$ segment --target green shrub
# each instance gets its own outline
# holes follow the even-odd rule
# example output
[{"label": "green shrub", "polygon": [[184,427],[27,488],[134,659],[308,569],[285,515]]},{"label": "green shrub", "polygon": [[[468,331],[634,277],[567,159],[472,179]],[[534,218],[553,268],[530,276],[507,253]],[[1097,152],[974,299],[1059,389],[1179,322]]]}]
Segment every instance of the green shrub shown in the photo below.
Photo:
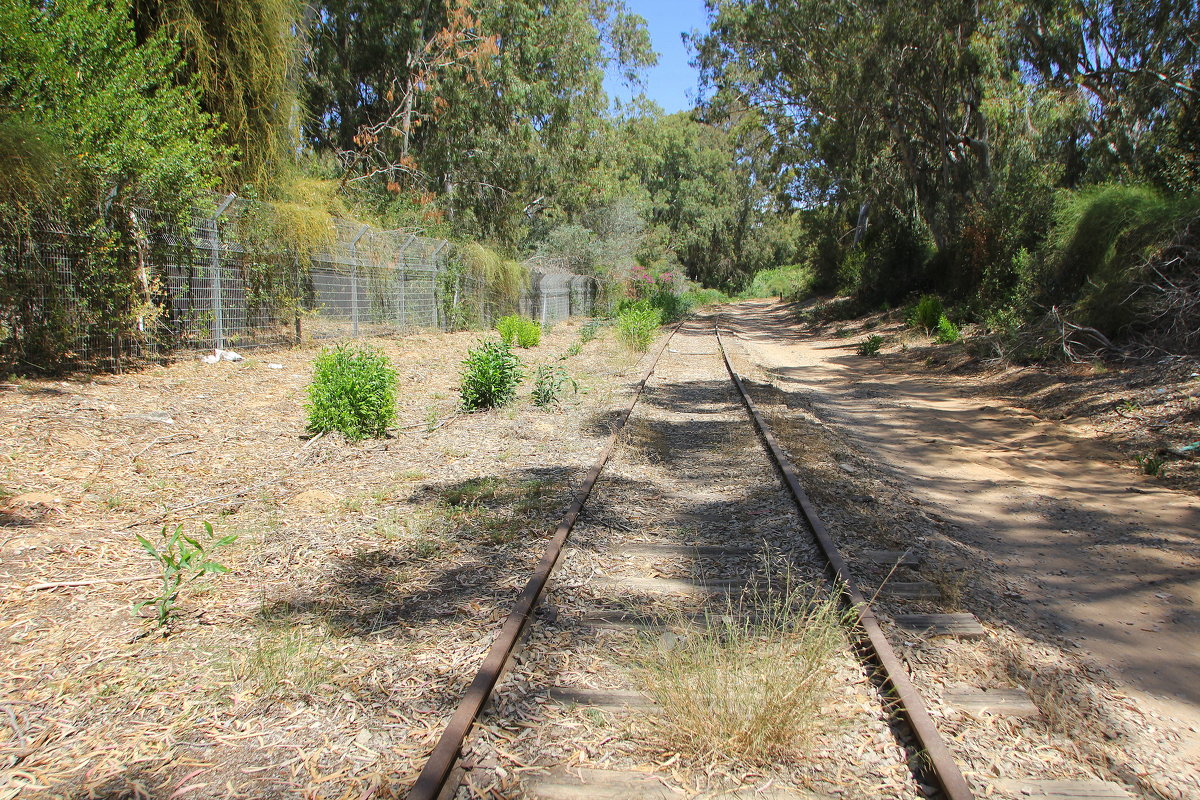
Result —
[{"label": "green shrub", "polygon": [[1107,184],[1076,192],[1064,192],[1059,195],[1052,230],[1045,247],[1046,276],[1044,305],[1073,306],[1072,321],[1096,328],[1110,337],[1122,333],[1126,328],[1153,327],[1153,321],[1178,317],[1177,311],[1161,316],[1146,307],[1147,300],[1159,293],[1138,291],[1143,286],[1187,277],[1187,260],[1177,262],[1186,269],[1184,275],[1174,276],[1169,268],[1160,276],[1147,269],[1159,260],[1155,256],[1180,236],[1200,212],[1200,197],[1170,197],[1148,187]]},{"label": "green shrub", "polygon": [[948,318],[945,314],[941,314],[937,322],[936,341],[948,344],[958,342],[961,337],[958,327],[952,322]]},{"label": "green shrub", "polygon": [[706,288],[695,288],[684,292],[683,297],[690,307],[695,308],[711,305],[726,303],[730,302],[731,298],[724,292],[718,289]]},{"label": "green shrub", "polygon": [[1166,459],[1160,455],[1153,454],[1142,456],[1134,458],[1142,474],[1153,476],[1164,477],[1165,471]]},{"label": "green shrub", "polygon": [[909,317],[908,323],[913,327],[921,329],[928,334],[938,329],[940,319],[944,316],[942,301],[935,295],[925,295],[920,298]]},{"label": "green shrub", "polygon": [[462,363],[464,368],[460,389],[462,407],[467,410],[477,410],[504,406],[515,397],[517,388],[523,377],[522,364],[504,341],[485,341],[469,351],[467,357]]},{"label": "green shrub", "polygon": [[517,332],[517,343],[520,348],[532,348],[537,346],[540,342],[542,332],[542,328],[541,324],[533,320],[523,319],[523,324]]},{"label": "green shrub", "polygon": [[313,381],[308,390],[308,430],[315,433],[339,431],[351,440],[383,436],[396,417],[397,374],[383,354],[373,349],[339,346],[322,351],[315,360]]},{"label": "green shrub", "polygon": [[514,345],[524,348],[536,347],[540,342],[542,330],[540,324],[530,319],[517,315],[508,315],[500,319],[497,324],[497,330],[503,342],[510,347]]},{"label": "green shrub", "polygon": [[684,295],[677,295],[667,287],[639,299],[627,297],[620,300],[616,306],[616,313],[618,317],[626,310],[632,307],[646,305],[660,311],[660,325],[678,321],[690,313],[692,306],[690,298]]},{"label": "green shrub", "polygon": [[671,290],[664,288],[649,297],[649,301],[651,305],[660,310],[660,324],[674,322],[684,318],[691,312],[692,306],[689,299],[685,295],[676,294]]},{"label": "green shrub", "polygon": [[559,402],[559,397],[566,385],[579,389],[576,383],[561,366],[540,365],[536,372],[532,396],[533,401],[536,406],[543,407]]},{"label": "green shrub", "polygon": [[750,283],[738,296],[742,298],[763,298],[778,297],[789,300],[799,300],[811,295],[816,281],[816,274],[810,267],[796,264],[757,271]]},{"label": "green shrub", "polygon": [[871,357],[878,355],[884,342],[884,338],[879,335],[872,335],[864,340],[858,345],[857,352],[860,356]]},{"label": "green shrub", "polygon": [[645,352],[652,341],[656,331],[662,323],[662,311],[652,305],[647,301],[643,300],[627,305],[619,312],[616,323],[618,338],[634,352]]}]

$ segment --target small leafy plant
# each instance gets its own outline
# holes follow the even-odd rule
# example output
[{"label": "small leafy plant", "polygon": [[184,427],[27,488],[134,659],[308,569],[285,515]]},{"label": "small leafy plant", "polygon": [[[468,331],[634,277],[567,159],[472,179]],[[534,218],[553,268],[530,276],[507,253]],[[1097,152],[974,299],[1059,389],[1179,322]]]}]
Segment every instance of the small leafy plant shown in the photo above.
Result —
[{"label": "small leafy plant", "polygon": [[920,298],[908,320],[912,327],[920,328],[928,334],[934,332],[938,327],[940,319],[944,316],[942,301],[935,295],[925,295]]},{"label": "small leafy plant", "polygon": [[561,366],[542,365],[537,368],[532,395],[533,401],[536,406],[545,407],[559,402],[559,398],[565,386],[570,385],[578,392],[578,385],[566,372]]},{"label": "small leafy plant", "polygon": [[524,376],[520,360],[512,353],[508,344],[503,341],[484,341],[479,346],[468,351],[467,357],[462,363],[464,368],[460,389],[462,406],[466,411],[479,410],[504,406],[515,398],[517,388]]},{"label": "small leafy plant", "polygon": [[943,313],[940,316],[937,323],[937,328],[935,337],[937,342],[945,344],[951,344],[959,341],[961,337],[958,327]]},{"label": "small leafy plant", "polygon": [[565,352],[563,356],[560,357],[560,361],[578,355],[581,351],[581,342],[577,341],[571,344]]},{"label": "small leafy plant", "polygon": [[656,331],[662,323],[662,311],[652,305],[647,301],[643,300],[627,306],[620,311],[616,324],[618,337],[627,347],[636,352],[644,352],[648,349]]},{"label": "small leafy plant", "polygon": [[1143,456],[1135,458],[1141,472],[1146,475],[1162,477],[1165,473],[1166,459],[1160,455],[1156,454],[1150,454]]},{"label": "small leafy plant", "polygon": [[308,390],[308,430],[314,433],[340,431],[350,440],[384,436],[395,418],[398,379],[386,356],[374,349],[339,346],[322,351],[315,359],[313,381]]},{"label": "small leafy plant", "polygon": [[542,331],[541,325],[535,321],[515,314],[502,317],[497,324],[497,330],[503,342],[510,347],[514,345],[524,348],[536,347],[540,342]]},{"label": "small leafy plant", "polygon": [[214,540],[213,526],[206,520],[203,524],[205,531],[205,539],[195,538],[183,533],[183,527],[181,523],[169,537],[166,526],[162,529],[161,540],[157,545],[141,535],[135,535],[143,549],[157,562],[161,570],[161,585],[156,596],[142,600],[135,604],[135,612],[151,604],[154,608],[156,624],[161,627],[167,623],[184,587],[205,575],[227,573],[229,569],[213,560],[211,556],[219,549],[236,541],[238,535],[230,534]]},{"label": "small leafy plant", "polygon": [[857,352],[860,356],[871,357],[878,355],[884,342],[884,338],[878,334],[870,336],[858,344]]},{"label": "small leafy plant", "polygon": [[594,340],[598,336],[601,324],[598,320],[591,320],[581,327],[579,333],[579,341],[584,344]]}]

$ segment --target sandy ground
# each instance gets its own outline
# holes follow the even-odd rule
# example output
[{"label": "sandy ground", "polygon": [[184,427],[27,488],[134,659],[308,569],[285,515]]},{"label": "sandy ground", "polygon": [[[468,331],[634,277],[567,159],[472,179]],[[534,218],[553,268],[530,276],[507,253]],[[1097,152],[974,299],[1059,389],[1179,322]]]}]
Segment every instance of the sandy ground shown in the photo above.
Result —
[{"label": "sandy ground", "polygon": [[861,357],[855,352],[859,337],[839,337],[798,324],[788,306],[768,301],[748,301],[725,309],[722,319],[777,389],[803,397],[825,424],[832,425],[948,524],[950,536],[988,556],[986,568],[973,574],[1018,601],[1018,617],[1002,621],[1034,640],[1070,648],[1112,679],[1137,704],[1173,721],[1184,734],[1179,755],[1195,764],[1200,757],[1200,536],[1200,502],[1193,496],[1171,490],[1120,465],[1127,459],[1074,426],[1044,420],[985,396],[986,385],[924,376],[899,359]]}]

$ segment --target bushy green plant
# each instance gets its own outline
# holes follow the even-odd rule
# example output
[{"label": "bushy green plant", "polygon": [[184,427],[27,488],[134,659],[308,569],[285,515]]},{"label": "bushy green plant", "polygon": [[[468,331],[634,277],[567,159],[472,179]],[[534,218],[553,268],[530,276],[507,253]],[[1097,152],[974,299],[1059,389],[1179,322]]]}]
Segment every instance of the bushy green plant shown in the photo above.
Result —
[{"label": "bushy green plant", "polygon": [[519,347],[526,348],[532,348],[537,346],[540,342],[542,332],[542,328],[541,324],[535,321],[526,319],[517,333],[517,343]]},{"label": "bushy green plant", "polygon": [[724,292],[718,289],[706,288],[695,288],[684,292],[683,296],[686,302],[693,308],[697,308],[705,306],[726,303],[730,302],[731,298]]},{"label": "bushy green plant", "polygon": [[653,339],[655,332],[662,323],[662,311],[643,299],[626,306],[619,312],[616,323],[618,338],[627,346],[636,352],[645,352]]},{"label": "bushy green plant", "polygon": [[884,342],[884,338],[879,335],[872,335],[858,344],[857,352],[860,356],[871,357],[878,355]]},{"label": "bushy green plant", "polygon": [[749,284],[738,296],[744,298],[762,298],[779,297],[790,300],[802,299],[812,293],[817,274],[809,267],[796,264],[757,271]]},{"label": "bushy green plant", "polygon": [[467,410],[479,410],[503,406],[512,401],[523,376],[522,363],[511,351],[509,345],[502,341],[491,340],[483,342],[477,347],[470,350],[462,363],[464,368],[460,389],[462,407]]},{"label": "bushy green plant", "polygon": [[1107,184],[1076,192],[1061,192],[1057,199],[1053,227],[1045,247],[1044,305],[1072,306],[1072,321],[1098,329],[1111,338],[1130,328],[1155,327],[1154,321],[1178,319],[1178,308],[1164,314],[1146,307],[1150,299],[1162,295],[1159,291],[1138,291],[1142,287],[1186,278],[1189,261],[1181,258],[1175,262],[1185,273],[1175,276],[1169,267],[1159,275],[1152,270],[1161,264],[1157,256],[1186,230],[1200,212],[1200,199],[1196,196],[1169,196],[1149,187]]},{"label": "bushy green plant", "polygon": [[935,295],[924,295],[918,301],[909,317],[908,322],[910,326],[921,329],[928,334],[934,332],[938,327],[940,319],[944,316],[942,300]]},{"label": "bushy green plant", "polygon": [[958,342],[961,337],[959,329],[945,314],[941,314],[937,322],[936,341],[948,344]]},{"label": "bushy green plant", "polygon": [[315,361],[313,381],[308,390],[308,430],[315,433],[340,431],[350,440],[384,436],[395,418],[398,377],[385,355],[373,349],[364,347],[337,346],[320,352]]},{"label": "bushy green plant", "polygon": [[214,532],[211,524],[206,521],[202,523],[206,534],[203,540],[186,535],[181,523],[169,537],[165,525],[158,544],[153,543],[143,536],[134,534],[142,547],[159,565],[161,573],[161,583],[154,597],[142,600],[135,604],[135,611],[149,605],[154,605],[156,623],[161,626],[168,622],[182,588],[207,574],[220,574],[228,572],[228,568],[212,560],[210,556],[217,550],[236,541],[238,535],[230,534],[214,540]]},{"label": "bushy green plant", "polygon": [[513,314],[502,317],[497,321],[496,328],[502,342],[510,347],[516,343],[517,334],[522,322],[522,316]]},{"label": "bushy green plant", "polygon": [[503,342],[510,347],[514,345],[524,348],[536,347],[540,342],[542,331],[541,325],[537,322],[519,315],[507,315],[499,320],[497,324],[497,330]]},{"label": "bushy green plant", "polygon": [[532,396],[533,401],[536,406],[545,407],[559,402],[559,398],[565,386],[571,386],[578,390],[577,383],[571,378],[561,366],[540,365],[536,371]]}]

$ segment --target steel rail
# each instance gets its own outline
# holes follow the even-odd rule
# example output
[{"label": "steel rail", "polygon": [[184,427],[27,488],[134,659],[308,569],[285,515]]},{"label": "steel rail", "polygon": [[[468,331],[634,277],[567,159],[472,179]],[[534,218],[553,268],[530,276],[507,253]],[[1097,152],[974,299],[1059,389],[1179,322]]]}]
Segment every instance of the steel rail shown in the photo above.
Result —
[{"label": "steel rail", "polygon": [[615,447],[618,437],[637,403],[663,352],[682,323],[673,328],[656,352],[634,391],[633,398],[616,421],[608,441],[587,475],[572,504],[559,523],[533,577],[529,581],[502,626],[485,659],[407,796],[408,800],[436,800],[443,792],[458,760],[465,740],[486,704],[530,619],[552,573],[559,562],[565,543],[595,484]]},{"label": "steel rail", "polygon": [[844,597],[857,612],[857,620],[863,632],[866,646],[881,668],[885,679],[895,693],[901,712],[906,718],[948,800],[972,800],[974,795],[931,718],[920,694],[912,683],[905,667],[893,650],[867,600],[857,586],[844,559],[800,482],[793,466],[780,447],[772,431],[763,419],[732,364],[721,337],[719,325],[714,327],[721,352],[729,374],[785,483],[800,509],[828,563],[834,578],[841,588]]}]

